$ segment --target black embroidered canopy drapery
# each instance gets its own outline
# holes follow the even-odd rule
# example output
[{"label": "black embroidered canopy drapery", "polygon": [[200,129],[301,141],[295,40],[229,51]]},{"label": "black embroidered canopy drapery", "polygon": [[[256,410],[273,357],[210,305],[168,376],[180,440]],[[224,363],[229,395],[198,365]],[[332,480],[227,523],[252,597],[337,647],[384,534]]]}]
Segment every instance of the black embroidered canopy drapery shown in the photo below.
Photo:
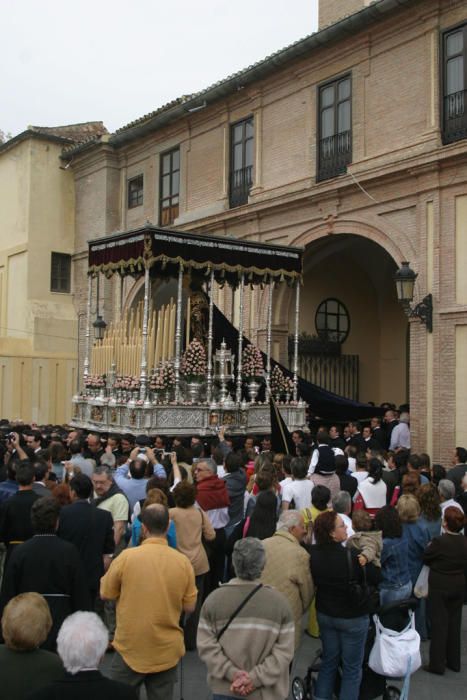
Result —
[{"label": "black embroidered canopy drapery", "polygon": [[162,229],[149,224],[144,227],[121,234],[116,234],[89,242],[89,274],[103,273],[108,276],[117,273],[124,275],[135,275],[149,267],[152,275],[177,277],[181,262],[186,270],[197,270],[206,274],[213,270],[216,281],[221,284],[225,282],[232,286],[237,286],[240,276],[244,274],[246,283],[259,284],[271,281],[292,283],[301,278],[302,270],[302,249],[288,246],[279,246],[247,241],[229,237],[222,237]]}]

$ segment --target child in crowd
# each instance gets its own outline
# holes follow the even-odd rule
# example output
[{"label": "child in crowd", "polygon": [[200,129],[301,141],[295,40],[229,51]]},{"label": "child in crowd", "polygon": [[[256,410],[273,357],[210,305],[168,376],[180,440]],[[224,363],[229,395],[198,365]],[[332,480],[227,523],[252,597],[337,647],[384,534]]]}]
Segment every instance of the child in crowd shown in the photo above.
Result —
[{"label": "child in crowd", "polygon": [[358,558],[361,566],[365,566],[366,564],[371,562],[376,566],[381,567],[382,537],[381,531],[372,531],[373,523],[371,517],[365,510],[358,510],[353,513],[352,518],[352,524],[355,534],[348,538],[346,545],[361,550]]}]

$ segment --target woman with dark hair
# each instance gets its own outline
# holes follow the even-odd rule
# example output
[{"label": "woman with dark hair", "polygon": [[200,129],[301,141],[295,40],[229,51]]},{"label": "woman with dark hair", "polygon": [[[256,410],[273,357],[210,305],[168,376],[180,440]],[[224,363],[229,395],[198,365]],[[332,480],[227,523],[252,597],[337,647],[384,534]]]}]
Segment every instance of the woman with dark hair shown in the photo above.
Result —
[{"label": "woman with dark hair", "polygon": [[383,466],[379,459],[373,457],[369,463],[367,478],[359,482],[354,501],[354,510],[366,510],[373,519],[377,512],[386,505],[387,497],[387,487],[382,478]]},{"label": "woman with dark hair", "polygon": [[380,595],[380,601],[382,605],[409,598],[412,592],[412,584],[409,569],[407,541],[402,539],[402,524],[397,510],[391,506],[385,506],[378,511],[375,517],[375,528],[382,531],[383,545],[381,556],[381,574],[382,578],[379,589]]},{"label": "woman with dark hair", "polygon": [[255,537],[262,540],[273,536],[276,530],[277,514],[277,498],[273,491],[261,491],[256,498],[256,503],[249,519],[248,527],[244,531],[244,536]]},{"label": "woman with dark hair", "polygon": [[428,600],[431,617],[431,637],[429,663],[424,669],[429,672],[444,675],[445,667],[458,673],[461,668],[461,626],[465,587],[465,572],[467,564],[467,541],[463,534],[465,515],[457,508],[450,506],[444,512],[443,522],[444,534],[434,538],[427,547],[423,559],[430,569],[428,582],[429,590]]},{"label": "woman with dark hair", "polygon": [[420,517],[420,522],[426,525],[430,533],[432,538],[439,536],[441,532],[441,517],[440,496],[438,490],[434,484],[430,482],[421,486],[415,494],[419,503],[421,512]]},{"label": "woman with dark hair", "polygon": [[[358,700],[361,681],[364,650],[369,624],[369,606],[367,600],[356,598],[355,589],[351,582],[363,584],[363,570],[358,561],[358,549],[349,550],[342,546],[347,537],[346,527],[341,517],[334,511],[326,511],[318,516],[314,524],[315,545],[310,548],[310,564],[314,582],[317,587],[316,606],[322,646],[322,661],[315,688],[314,697],[318,700],[327,700],[333,697],[336,676],[339,665],[343,668],[339,700]],[[371,585],[377,585],[380,578],[379,569],[370,563],[365,567],[367,582]]]},{"label": "woman with dark hair", "polygon": [[431,480],[433,484],[437,487],[440,481],[446,478],[446,469],[440,464],[433,464],[431,468]]},{"label": "woman with dark hair", "polygon": [[206,513],[195,505],[196,499],[196,489],[194,485],[182,480],[174,489],[173,494],[175,502],[175,507],[169,510],[170,519],[175,523],[177,535],[177,549],[189,559],[194,569],[196,586],[198,591],[198,597],[195,611],[188,618],[184,628],[185,644],[187,650],[196,650],[196,636],[199,617],[203,596],[205,577],[210,568],[206,551],[203,545],[203,538],[207,541],[215,541],[216,533]]}]

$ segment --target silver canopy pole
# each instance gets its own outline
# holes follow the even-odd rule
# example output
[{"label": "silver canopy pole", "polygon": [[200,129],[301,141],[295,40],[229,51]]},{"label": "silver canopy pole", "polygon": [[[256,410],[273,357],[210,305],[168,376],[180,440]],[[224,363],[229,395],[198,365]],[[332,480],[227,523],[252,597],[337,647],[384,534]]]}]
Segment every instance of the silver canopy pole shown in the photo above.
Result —
[{"label": "silver canopy pole", "polygon": [[89,375],[90,365],[90,344],[91,322],[92,289],[92,275],[88,275],[88,291],[87,302],[86,317],[85,340],[85,351],[83,367],[83,381],[86,381]]},{"label": "silver canopy pole", "polygon": [[176,322],[175,339],[175,358],[174,363],[175,385],[175,400],[178,404],[180,400],[180,371],[181,349],[181,337],[182,315],[182,296],[183,274],[183,263],[180,263],[179,268],[177,292]]},{"label": "silver canopy pole", "polygon": [[300,279],[297,278],[295,292],[295,319],[294,342],[293,378],[293,399],[296,403],[298,399],[298,361],[299,339],[299,321],[300,299]]},{"label": "silver canopy pole", "polygon": [[212,361],[213,339],[213,306],[214,302],[213,298],[214,286],[214,270],[212,269],[210,274],[209,291],[209,308],[208,331],[207,363],[207,401],[210,405],[212,397]]},{"label": "silver canopy pole", "polygon": [[266,377],[267,397],[268,399],[271,393],[270,387],[271,367],[271,356],[272,334],[272,311],[273,289],[273,282],[270,277],[269,286],[268,311],[267,320],[267,358]]},{"label": "silver canopy pole", "polygon": [[239,293],[239,311],[238,344],[237,370],[236,399],[237,404],[241,404],[242,384],[242,360],[243,338],[243,323],[244,301],[244,274],[242,273],[240,278]]},{"label": "silver canopy pole", "polygon": [[140,370],[140,399],[144,401],[146,397],[148,377],[147,368],[148,329],[149,308],[150,286],[150,272],[149,267],[145,267],[144,284],[144,302],[143,311],[142,334],[142,346]]}]

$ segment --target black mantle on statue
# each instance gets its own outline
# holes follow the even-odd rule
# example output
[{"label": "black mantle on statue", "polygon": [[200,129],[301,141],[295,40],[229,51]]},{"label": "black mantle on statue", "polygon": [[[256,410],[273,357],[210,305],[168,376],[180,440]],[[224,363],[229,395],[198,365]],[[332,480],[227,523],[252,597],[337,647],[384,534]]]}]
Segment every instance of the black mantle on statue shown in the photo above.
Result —
[{"label": "black mantle on statue", "polygon": [[[381,408],[351,400],[325,390],[299,377],[298,382],[298,394],[309,406],[310,412],[315,416],[328,421],[336,421],[343,422],[351,420],[367,420],[374,416],[380,416],[385,412]],[[233,326],[219,309],[214,304],[213,315],[213,347],[218,349],[223,339],[237,359],[238,352],[238,330]],[[293,378],[293,373],[285,367],[271,358],[271,370],[277,364],[286,376]],[[244,349],[251,342],[243,336],[242,345]],[[264,400],[264,386],[259,396],[260,400]],[[266,356],[263,352],[263,360],[266,366]]]}]

